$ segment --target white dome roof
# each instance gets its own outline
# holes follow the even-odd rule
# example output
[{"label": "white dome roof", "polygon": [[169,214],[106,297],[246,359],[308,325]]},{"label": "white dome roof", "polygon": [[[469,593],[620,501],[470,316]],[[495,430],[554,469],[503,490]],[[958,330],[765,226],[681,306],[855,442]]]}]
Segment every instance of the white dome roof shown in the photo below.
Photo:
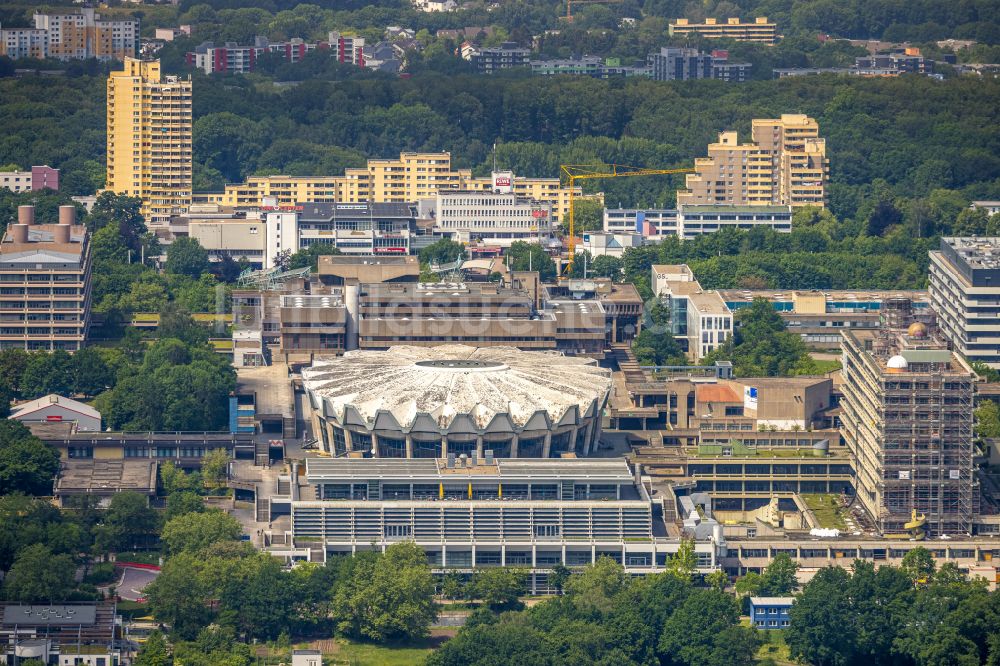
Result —
[{"label": "white dome roof", "polygon": [[903,356],[897,355],[890,358],[887,362],[887,367],[891,369],[908,369],[908,362]]},{"label": "white dome roof", "polygon": [[529,352],[510,347],[474,347],[462,345],[443,345],[432,347],[396,346],[384,351],[361,350],[348,352],[341,357],[319,357],[311,367],[302,371],[303,384],[307,391],[324,401],[342,424],[349,405],[372,427],[379,411],[389,411],[404,430],[411,427],[418,414],[427,414],[442,428],[447,428],[457,415],[465,414],[471,417],[477,428],[486,428],[497,414],[507,414],[515,427],[524,427],[536,412],[547,412],[552,423],[558,423],[574,405],[583,417],[596,401],[596,409],[603,407],[611,386],[611,371],[599,367],[592,359],[565,356],[556,352]]}]

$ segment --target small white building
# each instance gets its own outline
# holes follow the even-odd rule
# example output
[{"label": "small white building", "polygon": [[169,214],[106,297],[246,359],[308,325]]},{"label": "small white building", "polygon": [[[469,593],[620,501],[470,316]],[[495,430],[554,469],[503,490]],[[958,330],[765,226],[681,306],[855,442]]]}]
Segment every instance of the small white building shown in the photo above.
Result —
[{"label": "small white building", "polygon": [[55,422],[76,422],[78,432],[100,432],[102,418],[100,412],[81,402],[65,397],[54,394],[50,394],[29,402],[18,405],[12,409],[10,418],[24,423]]},{"label": "small white building", "polygon": [[583,233],[582,242],[576,246],[576,252],[588,251],[592,257],[605,256],[622,257],[626,249],[632,247],[641,247],[644,243],[644,238],[641,234],[624,232],[620,233],[596,232]]},{"label": "small white building", "polygon": [[318,650],[304,649],[292,650],[292,666],[323,666],[322,653]]}]

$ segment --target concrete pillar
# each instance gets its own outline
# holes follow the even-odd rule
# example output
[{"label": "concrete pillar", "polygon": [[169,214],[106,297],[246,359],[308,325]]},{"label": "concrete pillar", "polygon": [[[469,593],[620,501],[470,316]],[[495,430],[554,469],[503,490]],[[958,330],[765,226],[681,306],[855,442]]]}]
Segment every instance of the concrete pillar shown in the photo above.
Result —
[{"label": "concrete pillar", "polygon": [[510,452],[510,458],[517,458],[518,456],[519,436],[516,434],[514,434],[511,439]]},{"label": "concrete pillar", "polygon": [[550,458],[552,434],[550,430],[545,434],[542,453],[543,458]]},{"label": "concrete pillar", "polygon": [[351,452],[355,450],[351,431],[344,427],[345,444],[347,452]]},{"label": "concrete pillar", "polygon": [[359,310],[359,285],[346,285],[344,288],[344,298],[346,311],[345,332],[345,350],[350,351],[358,349],[359,339],[358,328]]},{"label": "concrete pillar", "polygon": [[411,434],[405,434],[405,457],[408,459],[412,459],[414,456],[413,441]]},{"label": "concrete pillar", "polygon": [[477,461],[484,458],[484,440],[481,435],[477,436],[476,445],[476,455]]},{"label": "concrete pillar", "polygon": [[446,435],[441,436],[441,457],[447,460],[448,454],[448,439]]},{"label": "concrete pillar", "polygon": [[579,426],[574,426],[570,432],[570,446],[569,450],[574,453],[576,452],[576,445],[579,432]]},{"label": "concrete pillar", "polygon": [[585,441],[583,453],[584,456],[589,456],[591,450],[595,421],[600,416],[596,416],[587,423],[585,434]]},{"label": "concrete pillar", "polygon": [[377,443],[377,436],[373,431],[370,435],[371,449],[373,457],[378,458],[379,454]]}]

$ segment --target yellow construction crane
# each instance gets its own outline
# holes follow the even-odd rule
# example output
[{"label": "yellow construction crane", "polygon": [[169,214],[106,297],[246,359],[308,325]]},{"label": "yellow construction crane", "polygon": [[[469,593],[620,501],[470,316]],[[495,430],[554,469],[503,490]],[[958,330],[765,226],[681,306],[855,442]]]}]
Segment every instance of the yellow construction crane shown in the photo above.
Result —
[{"label": "yellow construction crane", "polygon": [[608,178],[689,173],[695,172],[693,168],[666,169],[649,169],[616,164],[598,164],[596,165],[561,165],[561,173],[567,179],[569,187],[568,231],[569,237],[569,256],[566,270],[571,270],[575,256],[575,230],[574,209],[575,187],[577,180],[588,180]]},{"label": "yellow construction crane", "polygon": [[566,0],[567,8],[567,12],[565,18],[567,22],[573,22],[572,9],[572,4],[607,4],[623,2],[625,0]]}]

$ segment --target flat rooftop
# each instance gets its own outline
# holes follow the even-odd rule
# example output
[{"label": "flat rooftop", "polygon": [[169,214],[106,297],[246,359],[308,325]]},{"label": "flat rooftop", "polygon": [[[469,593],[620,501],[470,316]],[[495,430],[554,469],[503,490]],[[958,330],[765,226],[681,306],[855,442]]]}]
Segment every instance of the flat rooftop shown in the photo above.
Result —
[{"label": "flat rooftop", "polygon": [[10,604],[2,607],[2,619],[0,625],[7,626],[17,625],[21,626],[84,625],[92,625],[96,623],[96,606],[92,604],[70,605],[55,604],[51,605],[20,605]]},{"label": "flat rooftop", "polygon": [[494,459],[493,463],[466,467],[448,468],[445,459],[398,459],[306,458],[306,477],[310,483],[353,479],[365,480],[378,477],[382,482],[424,480],[438,480],[443,483],[456,481],[456,477],[483,480],[487,479],[532,481],[555,480],[585,480],[612,483],[633,483],[634,477],[625,459]]},{"label": "flat rooftop", "polygon": [[910,290],[830,290],[826,291],[812,290],[759,290],[731,289],[718,291],[726,302],[751,301],[756,298],[764,298],[772,302],[790,302],[797,296],[813,297],[824,296],[828,302],[859,302],[880,301],[891,298],[905,298],[915,301],[928,301],[929,296],[927,291]]},{"label": "flat rooftop", "polygon": [[276,363],[269,366],[238,368],[237,373],[237,393],[242,394],[254,393],[256,402],[255,409],[257,416],[270,416],[295,417],[295,399],[287,365],[280,363]]},{"label": "flat rooftop", "polygon": [[85,494],[108,495],[124,490],[131,490],[147,494],[154,494],[157,482],[157,462],[149,459],[99,460],[63,461],[55,489],[57,495],[72,494]]}]

